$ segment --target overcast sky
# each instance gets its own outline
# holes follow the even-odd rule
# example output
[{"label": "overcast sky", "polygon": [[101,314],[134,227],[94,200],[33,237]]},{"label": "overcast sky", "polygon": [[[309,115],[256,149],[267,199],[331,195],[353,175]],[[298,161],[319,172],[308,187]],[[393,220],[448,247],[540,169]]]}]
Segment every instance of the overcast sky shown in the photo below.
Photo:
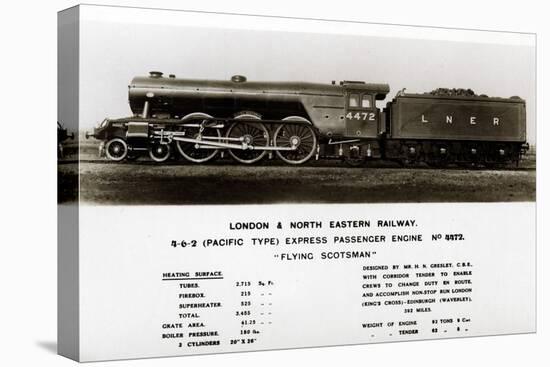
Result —
[{"label": "overcast sky", "polygon": [[[527,132],[528,141],[535,143],[535,47],[517,44],[446,41],[377,36],[329,34],[212,28],[177,25],[145,24],[127,19],[122,22],[94,20],[86,20],[81,23],[80,44],[80,123],[83,130],[90,129],[106,117],[123,117],[131,114],[127,100],[127,86],[134,76],[147,75],[150,70],[157,70],[183,78],[228,79],[235,74],[241,74],[252,80],[331,82],[331,80],[362,80],[375,83],[388,83],[391,89],[389,99],[404,87],[410,92],[427,92],[439,87],[454,88],[470,88],[479,94],[502,97],[517,95],[526,100],[528,121]],[[506,41],[507,34],[503,33],[502,38]]]}]

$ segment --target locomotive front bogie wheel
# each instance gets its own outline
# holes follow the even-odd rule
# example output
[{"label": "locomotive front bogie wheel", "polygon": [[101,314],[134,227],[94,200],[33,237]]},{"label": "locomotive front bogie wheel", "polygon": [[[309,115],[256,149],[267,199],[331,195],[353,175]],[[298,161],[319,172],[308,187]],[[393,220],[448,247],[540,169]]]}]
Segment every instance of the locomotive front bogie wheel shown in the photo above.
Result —
[{"label": "locomotive front bogie wheel", "polygon": [[317,136],[310,123],[307,119],[299,116],[290,116],[283,119],[283,121],[294,122],[300,122],[296,123],[282,124],[275,130],[273,142],[275,147],[288,148],[294,148],[291,150],[276,150],[277,156],[286,163],[296,165],[304,163],[310,159],[314,155],[317,144]]},{"label": "locomotive front bogie wheel", "polygon": [[[194,163],[204,163],[214,158],[220,149],[205,149],[197,148],[198,143],[190,142],[176,141],[176,145],[177,149],[181,155],[183,157],[187,160]],[[221,134],[218,128],[206,127],[201,132],[199,127],[188,127],[182,126],[178,131],[184,131],[187,138],[197,139],[199,136],[204,137],[221,137]],[[182,123],[189,122],[195,122],[199,124],[204,120],[214,118],[206,113],[196,112],[185,116],[181,119]],[[208,139],[208,141],[219,141],[216,139]]]},{"label": "locomotive front bogie wheel", "polygon": [[126,142],[121,138],[113,138],[106,143],[105,148],[105,154],[107,158],[113,161],[122,161],[127,157],[128,153],[128,146]]},{"label": "locomotive front bogie wheel", "polygon": [[150,158],[154,161],[160,163],[167,161],[170,157],[171,153],[171,148],[169,144],[162,144],[158,142],[154,142],[149,145],[148,149]]},{"label": "locomotive front bogie wheel", "polygon": [[[268,147],[270,142],[269,133],[265,125],[259,122],[250,122],[234,122],[228,130],[226,136],[229,138],[240,138],[245,147],[256,147],[254,148]],[[229,154],[238,162],[246,164],[251,164],[259,161],[267,155],[267,150],[255,149],[229,149]],[[243,113],[236,116],[235,119],[242,120],[261,120],[260,116],[254,113]]]}]

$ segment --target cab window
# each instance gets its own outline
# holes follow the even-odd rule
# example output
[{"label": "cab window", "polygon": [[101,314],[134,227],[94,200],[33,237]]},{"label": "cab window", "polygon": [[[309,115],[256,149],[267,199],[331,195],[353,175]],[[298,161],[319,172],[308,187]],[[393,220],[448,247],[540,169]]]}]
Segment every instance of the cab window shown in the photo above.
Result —
[{"label": "cab window", "polygon": [[357,94],[350,94],[349,97],[349,107],[359,107],[359,95]]},{"label": "cab window", "polygon": [[368,94],[364,94],[362,97],[361,106],[363,108],[370,109],[372,106],[372,96]]}]

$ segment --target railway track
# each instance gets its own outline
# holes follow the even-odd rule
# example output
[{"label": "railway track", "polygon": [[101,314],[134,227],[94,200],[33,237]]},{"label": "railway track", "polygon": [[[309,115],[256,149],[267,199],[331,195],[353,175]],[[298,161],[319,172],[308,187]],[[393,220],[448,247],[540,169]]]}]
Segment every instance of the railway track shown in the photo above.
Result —
[{"label": "railway track", "polygon": [[[306,163],[301,167],[346,168],[356,170],[367,170],[371,168],[394,170],[412,169],[415,170],[453,170],[462,171],[467,170],[484,171],[535,171],[536,165],[531,161],[524,161],[520,163],[519,167],[511,166],[493,167],[489,168],[481,166],[471,166],[467,167],[451,165],[444,167],[433,167],[426,164],[421,164],[404,167],[395,162],[379,160],[367,163],[365,166],[357,167],[342,166],[341,162],[337,160],[320,160]],[[92,159],[81,159],[80,163],[99,165],[114,165],[137,166],[183,166],[187,167],[194,166],[201,166],[196,164],[176,160],[159,163],[147,160],[141,160],[129,161],[122,163],[100,158]],[[243,166],[228,159],[202,164],[205,166],[213,167],[220,166],[234,166],[236,167]],[[256,165],[266,167],[289,167],[284,162],[272,161],[266,161]],[[79,162],[77,159],[65,159],[57,161],[59,165],[75,164]]]}]

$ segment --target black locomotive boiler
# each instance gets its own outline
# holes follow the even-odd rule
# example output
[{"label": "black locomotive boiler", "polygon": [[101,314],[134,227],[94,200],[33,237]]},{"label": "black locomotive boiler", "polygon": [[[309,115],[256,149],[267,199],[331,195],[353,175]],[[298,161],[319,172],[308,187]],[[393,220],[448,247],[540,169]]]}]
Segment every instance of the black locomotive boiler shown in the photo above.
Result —
[{"label": "black locomotive boiler", "polygon": [[401,91],[382,109],[378,106],[389,93],[389,85],[350,81],[327,84],[296,82],[252,82],[237,74],[228,81],[180,79],[170,74],[167,78],[160,72],[151,72],[148,77],[135,77],[129,86],[129,104],[133,114],[129,117],[103,120],[90,135],[102,141],[99,153],[114,161],[136,158],[145,151],[155,162],[163,162],[175,156],[180,156],[190,162],[203,163],[226,154],[242,164],[253,164],[267,157],[280,159],[289,164],[301,164],[313,158],[339,158],[353,165],[360,165],[370,159],[396,160],[404,164],[420,162],[441,166],[448,164],[489,165],[518,162],[527,149],[525,101],[519,97],[499,98],[476,95],[471,90],[455,89],[442,89],[422,94],[409,94]]}]

